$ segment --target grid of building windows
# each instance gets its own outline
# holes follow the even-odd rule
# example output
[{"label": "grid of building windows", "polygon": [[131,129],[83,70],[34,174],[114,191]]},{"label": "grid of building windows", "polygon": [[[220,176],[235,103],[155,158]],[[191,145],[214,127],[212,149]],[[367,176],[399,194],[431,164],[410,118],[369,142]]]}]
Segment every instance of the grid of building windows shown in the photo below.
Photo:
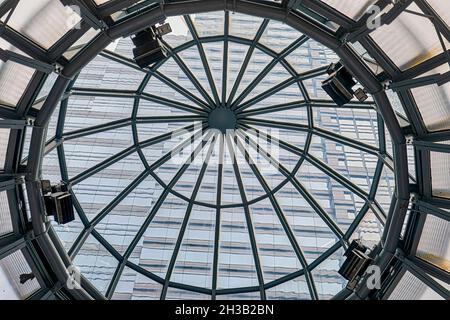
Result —
[{"label": "grid of building windows", "polygon": [[[379,242],[395,186],[388,148],[385,141],[389,141],[387,131],[371,100],[363,103],[353,102],[341,108],[335,106],[320,87],[327,66],[339,59],[332,51],[280,22],[234,13],[217,12],[169,19],[175,32],[163,38],[172,55],[163,62],[143,71],[133,65],[131,39],[121,39],[86,66],[68,89],[69,94],[51,119],[47,137],[63,143],[44,157],[42,178],[69,183],[76,200],[77,220],[68,226],[54,226],[65,247],[85,277],[110,299],[122,299],[329,299],[345,287],[346,282],[337,272],[344,259],[343,252],[350,241],[356,238],[372,248]],[[208,108],[226,108],[235,110],[238,126],[234,135],[217,134],[208,127]],[[185,162],[197,150],[201,150],[202,161]]]}]

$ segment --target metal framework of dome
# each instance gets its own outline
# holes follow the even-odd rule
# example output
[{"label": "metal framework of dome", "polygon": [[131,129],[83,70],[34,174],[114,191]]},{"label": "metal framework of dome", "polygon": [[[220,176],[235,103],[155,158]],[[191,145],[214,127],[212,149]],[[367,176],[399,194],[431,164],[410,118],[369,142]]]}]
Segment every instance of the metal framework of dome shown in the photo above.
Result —
[{"label": "metal framework of dome", "polygon": [[[334,299],[412,298],[411,285],[422,294],[429,289],[439,298],[450,298],[449,252],[450,242],[450,108],[449,5],[437,0],[370,0],[357,2],[325,0],[282,1],[224,0],[157,1],[113,0],[108,1],[56,0],[36,1],[33,18],[24,16],[23,1],[5,0],[0,3],[0,105],[0,152],[0,260],[13,269],[12,273],[35,275],[20,290],[19,298],[38,299],[111,299],[125,269],[130,269],[161,285],[161,298],[166,298],[168,288],[182,289],[215,298],[221,295],[257,292],[262,299],[267,298],[265,291],[303,276],[311,299],[319,299],[311,271],[339,249],[346,248],[354,231],[370,209],[385,225],[374,262],[385,275],[380,289],[370,290],[365,276],[353,291],[345,287]],[[198,205],[214,209],[219,218],[221,210],[243,208],[258,285],[222,289],[217,286],[218,246],[219,228],[215,227],[213,268],[210,287],[200,287],[171,280],[193,207]],[[304,81],[325,74],[326,66],[299,73],[285,57],[309,40],[316,41],[335,52],[373,99],[363,103],[351,102],[346,109],[373,109],[377,112],[378,148],[322,128],[314,124],[314,107],[333,107],[331,102],[309,97]],[[57,151],[62,180],[69,184],[75,200],[77,196],[76,185],[132,154],[137,154],[145,169],[92,218],[87,218],[82,204],[75,201],[75,208],[84,227],[68,252],[45,214],[40,185],[44,156]],[[279,171],[311,207],[338,241],[311,262],[307,261],[276,194],[284,185],[271,187],[258,167],[252,163],[252,156],[262,157]],[[170,195],[180,198],[188,204],[165,276],[159,276],[135,264],[131,256],[154,217]],[[174,16],[183,16],[193,39],[169,48],[169,58],[142,71],[131,58],[106,49],[114,41]],[[301,266],[297,271],[269,281],[265,280],[249,207],[265,199],[269,201]],[[96,226],[149,175],[160,184],[162,193],[125,249],[120,252],[97,231]],[[232,167],[241,201],[223,205],[219,191],[213,204],[196,199],[211,156],[215,147],[221,159],[227,154],[233,158],[242,157],[264,192],[255,199],[247,199],[240,166],[234,161]],[[365,201],[345,233],[295,175],[306,161]],[[64,142],[126,126],[132,128],[134,142],[132,146],[71,177],[64,151]],[[314,156],[309,150],[314,136],[325,138],[377,157],[377,164],[368,192]],[[70,99],[78,96],[88,97],[131,98],[134,102],[129,117],[66,132],[66,115]],[[72,280],[72,261],[88,237],[94,237],[118,263],[108,287],[101,290],[82,275],[79,288]],[[144,76],[136,89],[126,90],[84,87],[78,80],[84,67],[98,56],[130,68]],[[307,140],[302,148],[266,134],[265,138],[299,158],[293,169],[288,169],[254,141],[259,137],[246,132],[258,126],[304,132]],[[192,194],[187,196],[176,191],[175,185],[190,166],[183,163],[167,182],[154,171],[186,146],[191,146],[192,157],[205,153]],[[152,163],[142,149],[170,138],[173,131],[146,140],[140,137],[138,125],[161,123],[191,123],[196,121],[202,124],[185,126],[185,141]],[[289,110],[299,105],[286,103],[268,107],[255,107],[258,103],[295,84],[306,114],[304,124],[260,118],[269,112]],[[259,41],[270,21],[280,21],[303,35],[279,53]],[[235,12],[262,18],[255,37],[251,39],[230,35],[230,15]],[[190,15],[219,11],[224,15],[223,34],[200,36]],[[395,192],[387,213],[375,198],[384,166],[393,170],[395,177]],[[245,46],[247,54],[232,88],[227,88],[228,47],[232,42]],[[223,66],[222,84],[215,81],[203,47],[210,42],[223,42]],[[239,87],[254,50],[259,50],[270,58],[271,63],[257,73],[254,80],[240,92]],[[159,71],[172,58],[201,96],[196,96]],[[208,90],[180,57],[184,51],[196,46],[207,80]],[[251,93],[279,62],[290,78],[257,94]],[[142,100],[159,104],[185,112],[177,116],[139,115]],[[178,101],[156,96],[144,90],[155,77],[183,97]],[[54,136],[47,136],[48,124],[59,106]],[[223,166],[218,164],[217,190],[222,190]],[[393,148],[392,155],[388,154],[385,127],[389,134]],[[374,12],[380,14],[375,28],[371,24]],[[415,164],[412,172],[407,160],[412,158]],[[226,134],[227,129],[236,129],[236,135]],[[374,5],[381,11],[366,11]]]}]

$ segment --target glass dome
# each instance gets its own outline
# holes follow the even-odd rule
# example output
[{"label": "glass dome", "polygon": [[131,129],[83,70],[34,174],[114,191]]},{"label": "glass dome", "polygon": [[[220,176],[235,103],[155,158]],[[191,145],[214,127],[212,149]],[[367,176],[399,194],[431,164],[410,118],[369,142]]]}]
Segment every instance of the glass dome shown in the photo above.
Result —
[{"label": "glass dome", "polygon": [[[56,150],[44,158],[43,177],[55,181],[64,180],[70,184],[79,204],[77,222],[56,230],[78,267],[109,297],[196,297],[188,292],[172,294],[172,284],[176,289],[193,287],[198,292],[236,297],[238,293],[247,298],[331,298],[347,284],[337,271],[344,258],[342,250],[355,237],[372,247],[379,241],[388,208],[395,188],[394,175],[382,156],[392,157],[379,147],[386,144],[384,131],[380,143],[378,134],[385,129],[372,100],[365,103],[353,102],[343,108],[337,108],[319,85],[329,65],[339,60],[332,51],[280,22],[224,11],[170,19],[176,33],[163,37],[171,57],[143,71],[132,62],[131,42],[129,38],[119,40],[83,69],[70,88],[70,96],[63,107],[63,116],[54,115],[58,140],[63,140],[64,157],[59,159]],[[59,161],[63,172],[55,177]],[[147,289],[136,290],[143,280]],[[127,268],[119,271],[119,263],[126,264]],[[118,283],[115,288],[109,285],[112,280]]]},{"label": "glass dome", "polygon": [[[80,8],[68,1],[38,0],[33,7],[7,0],[0,3],[2,60],[0,67],[0,136],[6,147],[0,154],[5,160],[0,182],[1,211],[0,276],[16,280],[18,274],[34,274],[24,293],[16,294],[18,298],[40,298],[54,295],[47,290],[51,277],[40,272],[49,262],[60,281],[68,277],[74,265],[81,273],[79,290],[65,289],[64,295],[72,298],[119,299],[279,299],[382,298],[401,299],[448,297],[448,254],[450,229],[448,222],[448,145],[450,114],[448,107],[448,31],[445,5],[438,1],[424,0],[372,7],[376,1],[304,1],[301,5],[269,1],[169,1],[163,5],[141,2],[131,6],[129,1],[96,1]],[[338,274],[347,246],[356,239],[378,252],[375,262],[382,270],[395,269],[376,294],[362,284],[353,292],[346,288],[347,280]],[[170,23],[174,32],[162,38],[169,57],[143,70],[134,63],[130,36],[149,24],[164,20]],[[321,88],[329,64],[342,60],[369,94],[367,102],[353,101],[339,108]],[[61,227],[43,214],[37,182],[43,179],[69,184],[77,219]],[[22,288],[16,281],[11,290]],[[22,235],[32,231],[36,238]]]}]

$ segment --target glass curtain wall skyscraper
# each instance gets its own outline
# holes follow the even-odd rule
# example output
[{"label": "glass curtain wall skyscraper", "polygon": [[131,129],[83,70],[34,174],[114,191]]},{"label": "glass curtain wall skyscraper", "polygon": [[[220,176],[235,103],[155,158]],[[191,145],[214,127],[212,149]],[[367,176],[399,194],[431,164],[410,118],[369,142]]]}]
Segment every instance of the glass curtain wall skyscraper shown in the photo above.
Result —
[{"label": "glass curtain wall skyscraper", "polygon": [[[47,138],[60,146],[44,157],[42,178],[69,183],[76,200],[77,220],[65,226],[55,226],[64,246],[83,275],[109,298],[118,299],[316,299],[329,299],[345,287],[346,281],[337,272],[344,259],[343,252],[348,243],[357,238],[371,248],[379,242],[395,186],[389,135],[371,100],[363,103],[355,101],[341,108],[336,107],[321,88],[327,66],[338,59],[334,52],[280,22],[234,13],[216,12],[169,19],[174,32],[163,39],[171,54],[166,61],[145,71],[139,70],[132,60],[132,41],[128,38],[119,40],[86,66],[72,84],[52,119],[48,129]],[[234,136],[219,135],[211,131],[210,109],[232,109],[238,129]],[[204,160],[183,165],[196,149],[201,149]]]}]

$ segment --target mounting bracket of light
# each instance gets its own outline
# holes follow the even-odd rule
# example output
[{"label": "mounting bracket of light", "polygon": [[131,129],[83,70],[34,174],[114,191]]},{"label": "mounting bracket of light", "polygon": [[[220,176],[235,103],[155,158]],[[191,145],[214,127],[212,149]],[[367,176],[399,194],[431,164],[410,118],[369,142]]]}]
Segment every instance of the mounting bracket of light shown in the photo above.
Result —
[{"label": "mounting bracket of light", "polygon": [[62,183],[57,185],[52,186],[50,180],[41,180],[41,186],[44,200],[45,208],[46,212],[48,216],[54,216],[55,220],[59,224],[66,224],[75,220],[72,195],[68,190],[68,186]]},{"label": "mounting bracket of light", "polygon": [[168,57],[168,51],[164,46],[161,41],[163,36],[172,32],[172,30],[169,24],[167,23],[157,26],[152,26],[144,30],[137,33],[132,39],[135,46],[133,50],[134,59],[140,68],[145,68],[153,64],[161,61]]},{"label": "mounting bracket of light", "polygon": [[351,289],[355,288],[359,280],[364,274],[369,266],[373,260],[370,256],[370,250],[365,246],[355,239],[350,245],[344,254],[347,258],[342,265],[338,272],[342,276],[349,281],[347,288]]},{"label": "mounting bracket of light", "polygon": [[325,91],[332,99],[338,106],[342,106],[351,101],[355,93],[352,88],[357,84],[352,75],[342,63],[338,62],[330,65],[327,70],[329,77],[322,82],[322,87]]}]

